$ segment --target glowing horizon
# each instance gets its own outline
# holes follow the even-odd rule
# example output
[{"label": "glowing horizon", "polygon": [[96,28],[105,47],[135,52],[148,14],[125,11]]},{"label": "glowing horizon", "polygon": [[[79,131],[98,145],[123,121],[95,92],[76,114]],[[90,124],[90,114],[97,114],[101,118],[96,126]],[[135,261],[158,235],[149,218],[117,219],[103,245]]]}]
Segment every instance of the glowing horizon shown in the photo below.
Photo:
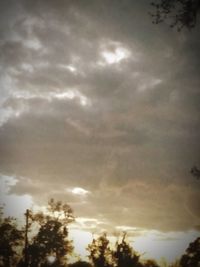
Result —
[{"label": "glowing horizon", "polygon": [[[152,229],[147,229],[139,227],[121,225],[115,226],[109,225],[109,230],[101,229],[101,225],[105,223],[104,221],[100,221],[96,218],[84,217],[75,217],[75,222],[68,225],[69,233],[69,238],[72,239],[74,247],[74,253],[70,257],[70,262],[74,262],[79,258],[88,261],[88,257],[89,253],[86,249],[88,245],[92,242],[92,239],[97,237],[104,232],[107,232],[107,236],[113,246],[120,235],[122,236],[123,232],[127,232],[127,239],[135,251],[138,252],[143,260],[150,259],[155,259],[160,265],[164,259],[167,263],[172,263],[183,255],[190,242],[194,241],[200,234],[200,232],[194,229],[186,232],[163,232]],[[22,226],[25,221],[24,212],[25,214],[26,209],[33,209],[33,211],[41,211],[45,212],[45,206],[40,207],[32,202],[30,196],[26,195],[22,196],[11,195],[7,194],[5,199],[5,194],[9,192],[9,188],[15,185],[17,181],[15,178],[11,178],[5,177],[3,183],[1,179],[2,198],[7,204],[5,207],[5,216],[16,216]],[[80,187],[76,187],[68,190],[73,194],[83,196],[90,192]],[[18,206],[18,210],[14,214],[13,209],[9,203],[22,203]],[[49,262],[55,260],[54,256],[53,258],[49,258]]]}]

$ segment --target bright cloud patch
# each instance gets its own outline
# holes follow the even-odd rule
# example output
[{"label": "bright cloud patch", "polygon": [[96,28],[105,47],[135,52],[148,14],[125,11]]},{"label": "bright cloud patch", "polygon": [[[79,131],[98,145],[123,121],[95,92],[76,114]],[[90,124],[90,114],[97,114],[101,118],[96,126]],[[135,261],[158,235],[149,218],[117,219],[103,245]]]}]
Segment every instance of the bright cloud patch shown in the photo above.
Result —
[{"label": "bright cloud patch", "polygon": [[90,192],[80,187],[75,187],[71,190],[70,190],[73,194],[77,195],[81,195],[84,196],[88,194]]},{"label": "bright cloud patch", "polygon": [[107,42],[102,45],[101,46],[101,52],[100,52],[102,60],[98,63],[101,65],[110,65],[119,63],[130,56],[130,51],[121,44],[122,43],[110,41],[108,42]]},{"label": "bright cloud patch", "polygon": [[102,232],[103,229],[106,230],[102,227],[104,227],[106,223],[108,226],[108,221],[105,219],[101,219],[85,217],[77,217],[75,223],[74,223],[72,228],[81,230],[80,229],[84,231],[88,231],[98,233]]},{"label": "bright cloud patch", "polygon": [[116,230],[122,231],[126,231],[126,232],[130,231],[134,231],[141,230],[141,228],[128,226],[122,225],[120,226],[116,226]]},{"label": "bright cloud patch", "polygon": [[80,93],[79,91],[75,90],[67,90],[69,91],[58,93],[51,93],[50,96],[58,99],[69,99],[73,100],[74,99],[78,99],[81,105],[84,106],[89,105],[90,103],[87,97]]},{"label": "bright cloud patch", "polygon": [[77,69],[72,65],[59,64],[58,66],[59,68],[68,70],[73,73],[77,72]]},{"label": "bright cloud patch", "polygon": [[77,90],[69,89],[65,91],[58,91],[46,93],[32,93],[28,91],[21,91],[15,92],[13,93],[13,97],[17,99],[22,99],[26,100],[38,98],[45,99],[48,101],[52,101],[54,99],[65,100],[63,99],[74,100],[78,100],[78,103],[82,106],[87,106],[91,104],[90,100],[84,95],[80,92]]},{"label": "bright cloud patch", "polygon": [[123,48],[119,47],[120,48],[116,48],[113,52],[109,51],[104,51],[102,52],[102,56],[106,62],[106,63],[111,64],[113,64],[118,63],[124,59],[126,59],[129,55],[129,54],[128,50],[127,50]]}]

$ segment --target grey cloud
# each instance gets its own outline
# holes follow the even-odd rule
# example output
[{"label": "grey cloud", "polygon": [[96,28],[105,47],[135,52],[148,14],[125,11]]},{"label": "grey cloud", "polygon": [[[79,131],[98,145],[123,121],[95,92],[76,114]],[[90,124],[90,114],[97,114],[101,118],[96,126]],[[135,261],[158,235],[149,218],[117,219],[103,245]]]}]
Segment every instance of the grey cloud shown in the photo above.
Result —
[{"label": "grey cloud", "polygon": [[[199,223],[199,211],[196,205],[197,194],[195,190],[196,186],[192,181],[188,172],[192,164],[199,161],[199,97],[198,56],[199,52],[198,27],[190,34],[186,32],[178,34],[164,25],[156,26],[152,24],[148,15],[149,1],[141,1],[137,3],[130,1],[83,1],[29,1],[4,3],[5,15],[2,19],[2,25],[9,23],[9,30],[5,27],[1,27],[1,88],[0,165],[2,172],[11,175],[15,174],[19,181],[11,190],[18,194],[30,193],[40,204],[51,195],[64,200],[68,199],[78,216],[103,218],[108,223],[101,226],[109,228],[113,225],[124,225],[165,230],[183,230],[192,228]],[[99,64],[103,59],[101,54],[104,49],[114,52],[114,42],[131,52],[129,57],[115,64]],[[63,187],[84,187],[92,192],[84,201],[64,191]],[[90,101],[91,105],[81,105],[80,96],[67,99],[52,97],[52,95],[66,93],[68,90],[75,90]],[[190,182],[192,190],[189,194],[185,186]],[[66,66],[73,66],[76,71],[72,71]]]}]

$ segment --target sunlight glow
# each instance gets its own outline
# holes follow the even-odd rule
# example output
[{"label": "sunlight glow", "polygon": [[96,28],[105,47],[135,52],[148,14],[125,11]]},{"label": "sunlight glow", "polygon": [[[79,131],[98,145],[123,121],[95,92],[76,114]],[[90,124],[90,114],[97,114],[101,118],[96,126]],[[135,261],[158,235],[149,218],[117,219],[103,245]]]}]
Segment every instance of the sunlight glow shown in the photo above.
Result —
[{"label": "sunlight glow", "polygon": [[88,254],[89,254],[87,250],[86,249],[89,243],[90,244],[92,241],[93,237],[91,233],[86,231],[75,229],[71,229],[69,233],[69,238],[72,238],[73,240],[74,246],[76,251],[83,260],[88,260]]},{"label": "sunlight glow", "polygon": [[50,256],[47,256],[47,261],[51,264],[55,262],[56,258],[56,257],[52,255],[48,255]]},{"label": "sunlight glow", "polygon": [[[153,258],[161,264],[164,258],[169,264],[173,262],[183,254],[189,243],[199,236],[199,234],[197,231],[181,232],[173,232],[165,233],[153,230],[142,229],[141,232],[137,231],[140,228],[136,228],[136,235],[132,234],[128,234],[127,238],[130,243],[134,249],[136,251],[140,254],[142,259],[146,259]],[[74,239],[75,250],[79,253],[82,258],[87,260],[88,252],[85,248],[91,243],[93,236],[91,233],[92,228],[88,231],[79,229],[70,229],[70,238]],[[109,241],[114,244],[116,240],[116,236],[108,236]],[[77,218],[81,221],[85,221],[89,220],[94,221],[97,219],[81,218]],[[127,229],[127,234],[129,231]]]},{"label": "sunlight glow", "polygon": [[171,232],[165,233],[157,231],[151,230],[150,230],[143,234],[139,235],[135,237],[134,238],[132,242],[131,242],[133,247],[140,253],[142,254],[144,259],[153,258],[158,262],[160,261],[164,258],[168,263],[172,263],[173,262],[181,256],[185,251],[188,246],[188,244],[198,237],[199,235],[200,234],[196,231],[180,232]]},{"label": "sunlight glow", "polygon": [[119,47],[114,50],[115,51],[110,51],[106,50],[101,53],[103,57],[107,64],[114,64],[118,63],[124,59],[128,58],[130,53],[129,52],[127,49],[120,47]]},{"label": "sunlight glow", "polygon": [[69,64],[68,68],[71,72],[75,72],[76,70],[76,68],[70,65]]}]

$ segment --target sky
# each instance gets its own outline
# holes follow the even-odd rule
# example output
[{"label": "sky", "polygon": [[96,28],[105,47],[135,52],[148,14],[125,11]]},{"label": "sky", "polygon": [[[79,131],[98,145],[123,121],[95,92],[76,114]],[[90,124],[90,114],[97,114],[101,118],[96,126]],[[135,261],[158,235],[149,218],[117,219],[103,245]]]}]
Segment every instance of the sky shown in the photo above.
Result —
[{"label": "sky", "polygon": [[[190,242],[199,235],[200,223],[200,183],[189,174],[191,167],[200,163],[200,116],[199,63],[200,53],[199,24],[191,31],[184,29],[180,32],[170,28],[167,22],[157,25],[152,24],[150,14],[152,8],[149,1],[115,0],[56,0],[3,0],[0,4],[0,173],[1,192],[0,202],[6,204],[5,213],[16,216],[30,206],[44,206],[51,197],[68,203],[73,209],[77,219],[73,229],[77,247],[81,251],[91,237],[91,233],[96,234],[106,230],[111,236],[126,229],[135,248],[157,258],[162,257],[173,259],[182,253]],[[80,243],[79,235],[83,235],[83,243]]]}]

